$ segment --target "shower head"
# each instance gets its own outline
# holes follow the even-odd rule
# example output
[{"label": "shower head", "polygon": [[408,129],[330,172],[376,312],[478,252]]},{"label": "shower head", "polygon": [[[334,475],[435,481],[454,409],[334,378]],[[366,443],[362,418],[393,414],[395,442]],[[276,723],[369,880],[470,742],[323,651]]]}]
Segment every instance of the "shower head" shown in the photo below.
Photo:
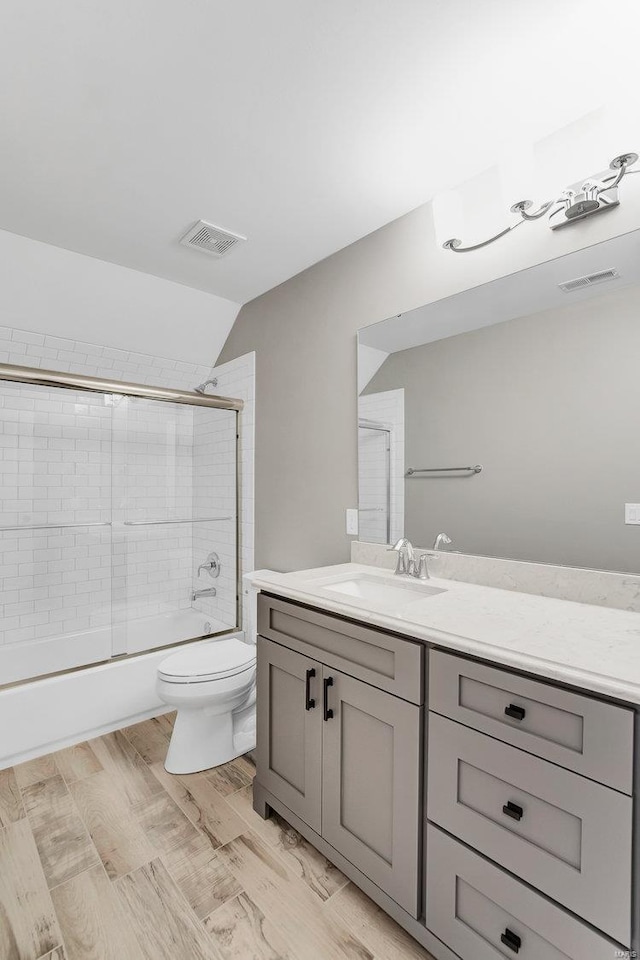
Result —
[{"label": "shower head", "polygon": [[194,388],[197,393],[204,394],[207,386],[212,385],[210,386],[217,387],[218,382],[216,377],[205,380],[205,381]]}]

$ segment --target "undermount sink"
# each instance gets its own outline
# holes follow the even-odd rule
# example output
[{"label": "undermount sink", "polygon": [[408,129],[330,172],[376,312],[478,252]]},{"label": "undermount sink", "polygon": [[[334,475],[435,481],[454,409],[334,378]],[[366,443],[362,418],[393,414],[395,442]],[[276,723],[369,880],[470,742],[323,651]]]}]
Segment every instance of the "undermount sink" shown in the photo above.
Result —
[{"label": "undermount sink", "polygon": [[446,592],[444,589],[430,586],[423,582],[413,582],[398,579],[392,582],[384,578],[365,574],[347,576],[322,585],[326,591],[342,594],[349,598],[368,601],[374,601],[398,604],[404,604],[414,601]]}]

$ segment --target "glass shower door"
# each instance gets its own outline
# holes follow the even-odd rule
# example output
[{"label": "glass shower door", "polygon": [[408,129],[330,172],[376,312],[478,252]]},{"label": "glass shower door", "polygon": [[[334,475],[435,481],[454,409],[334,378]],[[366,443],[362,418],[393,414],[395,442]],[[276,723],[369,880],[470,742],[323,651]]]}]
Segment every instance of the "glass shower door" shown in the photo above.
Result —
[{"label": "glass shower door", "polygon": [[1,381],[0,390],[1,493],[0,502],[0,685],[108,659],[112,654],[111,617],[111,407],[103,394]]},{"label": "glass shower door", "polygon": [[114,651],[119,654],[130,654],[228,630],[236,626],[236,412],[126,396],[114,397],[113,416],[113,606]]}]

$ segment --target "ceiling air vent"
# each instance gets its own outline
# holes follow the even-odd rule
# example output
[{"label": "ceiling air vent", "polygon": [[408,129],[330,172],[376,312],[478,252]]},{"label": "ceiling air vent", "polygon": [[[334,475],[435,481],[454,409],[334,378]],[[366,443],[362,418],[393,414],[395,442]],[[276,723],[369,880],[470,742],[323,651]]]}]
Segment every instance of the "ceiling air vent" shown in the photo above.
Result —
[{"label": "ceiling air vent", "polygon": [[181,238],[180,243],[191,248],[195,248],[217,258],[225,256],[233,247],[247,239],[246,237],[236,234],[204,221],[200,220]]},{"label": "ceiling air vent", "polygon": [[564,282],[559,284],[559,288],[565,292],[570,292],[604,282],[615,279],[619,277],[618,271],[612,268]]}]

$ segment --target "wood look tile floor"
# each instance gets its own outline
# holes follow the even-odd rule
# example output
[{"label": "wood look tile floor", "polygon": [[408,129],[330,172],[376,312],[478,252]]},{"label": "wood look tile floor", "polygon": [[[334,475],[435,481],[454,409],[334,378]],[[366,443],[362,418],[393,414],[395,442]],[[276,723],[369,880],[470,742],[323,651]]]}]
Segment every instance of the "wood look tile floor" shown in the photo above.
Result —
[{"label": "wood look tile floor", "polygon": [[252,810],[253,764],[245,757],[206,773],[174,777],[163,768],[173,720],[166,715],[0,772],[0,960],[432,960],[431,956],[280,817],[263,822]]}]

